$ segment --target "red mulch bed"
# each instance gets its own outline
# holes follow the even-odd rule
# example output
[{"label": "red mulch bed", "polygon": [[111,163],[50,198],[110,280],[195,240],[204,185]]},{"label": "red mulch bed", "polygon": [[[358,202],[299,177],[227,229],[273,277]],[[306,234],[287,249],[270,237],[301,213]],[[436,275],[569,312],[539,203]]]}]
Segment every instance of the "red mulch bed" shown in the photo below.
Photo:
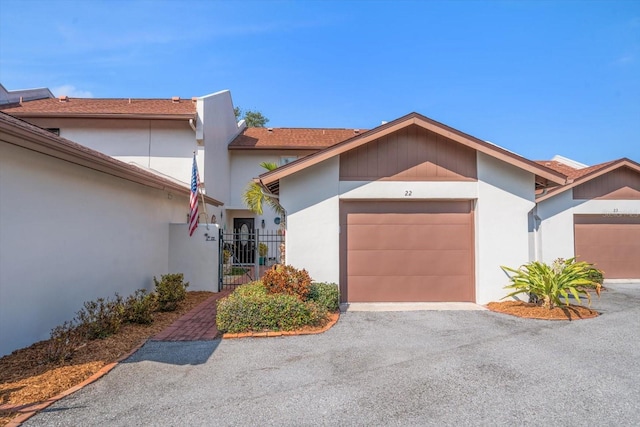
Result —
[{"label": "red mulch bed", "polygon": [[[154,322],[150,325],[126,324],[117,334],[107,338],[90,341],[77,350],[71,359],[60,363],[46,363],[45,351],[48,341],[39,342],[0,358],[0,406],[26,405],[44,401],[82,382],[97,372],[104,366],[117,360],[164,329],[180,317],[214,294],[210,292],[193,291],[187,293],[187,297],[174,312],[159,312],[154,314]],[[19,412],[0,409],[0,426],[7,425]]]},{"label": "red mulch bed", "polygon": [[564,306],[557,306],[552,309],[547,309],[535,304],[518,301],[507,301],[503,302],[491,302],[486,306],[489,310],[524,318],[548,320],[575,320],[593,318],[600,314],[596,311],[584,306],[572,305]]}]

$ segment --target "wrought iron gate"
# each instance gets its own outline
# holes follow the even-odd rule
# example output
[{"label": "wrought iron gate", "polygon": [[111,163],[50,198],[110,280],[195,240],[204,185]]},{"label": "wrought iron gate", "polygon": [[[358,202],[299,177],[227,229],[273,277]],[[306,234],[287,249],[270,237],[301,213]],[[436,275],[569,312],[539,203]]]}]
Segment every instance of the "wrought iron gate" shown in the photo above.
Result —
[{"label": "wrought iron gate", "polygon": [[219,290],[234,288],[239,285],[258,280],[267,269],[280,262],[284,249],[284,238],[279,230],[250,230],[243,228],[230,231],[221,229],[219,233]]}]

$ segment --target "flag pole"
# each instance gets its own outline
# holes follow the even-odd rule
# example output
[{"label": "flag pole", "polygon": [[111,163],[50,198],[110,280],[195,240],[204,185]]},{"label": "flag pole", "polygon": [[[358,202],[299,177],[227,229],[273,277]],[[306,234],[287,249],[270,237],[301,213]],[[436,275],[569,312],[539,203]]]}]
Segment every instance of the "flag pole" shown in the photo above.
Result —
[{"label": "flag pole", "polygon": [[[207,230],[209,230],[209,219],[205,201],[204,198],[204,194],[202,191],[200,183],[198,183],[198,193],[200,194],[202,202],[205,215],[205,221]],[[197,156],[196,151],[194,151],[194,156],[198,157]]]}]

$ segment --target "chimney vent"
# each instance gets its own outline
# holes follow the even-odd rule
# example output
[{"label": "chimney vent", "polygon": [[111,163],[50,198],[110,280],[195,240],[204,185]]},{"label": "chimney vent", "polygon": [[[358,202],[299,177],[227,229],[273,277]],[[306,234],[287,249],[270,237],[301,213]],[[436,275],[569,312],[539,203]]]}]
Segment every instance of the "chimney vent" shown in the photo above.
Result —
[{"label": "chimney vent", "polygon": [[180,97],[176,96],[175,96],[173,97],[172,98],[172,102],[176,103],[180,102]]},{"label": "chimney vent", "polygon": [[357,134],[361,131],[358,129],[354,129],[354,133]]},{"label": "chimney vent", "polygon": [[61,102],[67,102],[69,100],[68,96],[64,95],[62,95],[58,97],[60,103]]},{"label": "chimney vent", "polygon": [[192,97],[191,99],[193,103],[197,103],[197,99],[199,98],[196,97]]},{"label": "chimney vent", "polygon": [[272,132],[273,130],[273,128],[269,127],[271,128],[267,128],[268,132]]}]

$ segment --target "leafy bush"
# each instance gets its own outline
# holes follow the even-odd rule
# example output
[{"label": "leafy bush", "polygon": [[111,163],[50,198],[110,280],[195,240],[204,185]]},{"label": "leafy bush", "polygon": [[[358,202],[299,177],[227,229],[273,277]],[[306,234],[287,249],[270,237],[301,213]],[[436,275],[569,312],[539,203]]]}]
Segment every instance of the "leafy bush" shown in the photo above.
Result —
[{"label": "leafy bush", "polygon": [[306,300],[309,292],[311,282],[311,278],[306,270],[299,270],[289,265],[275,265],[274,267],[266,271],[262,278],[262,282],[270,293],[277,294],[285,294],[295,296],[302,300]]},{"label": "leafy bush", "polygon": [[533,295],[533,300],[537,300],[539,304],[549,309],[562,304],[561,297],[569,306],[569,294],[573,295],[577,302],[581,304],[580,294],[584,296],[591,302],[588,290],[593,289],[600,295],[601,284],[590,279],[592,265],[585,262],[575,262],[575,258],[565,260],[559,258],[550,266],[541,262],[531,262],[522,266],[518,270],[506,267],[501,267],[510,277],[511,284],[504,288],[515,290],[502,299],[510,297],[523,293]]},{"label": "leafy bush", "polygon": [[263,297],[268,295],[267,289],[261,281],[257,281],[248,283],[238,287],[234,290],[234,294],[247,298]]},{"label": "leafy bush", "polygon": [[124,304],[124,320],[129,323],[148,324],[153,323],[153,313],[156,308],[156,302],[154,293],[149,294],[143,289],[135,290],[135,293],[127,298]]},{"label": "leafy bush", "polygon": [[328,320],[327,312],[317,304],[311,301],[305,302],[293,295],[268,293],[263,285],[259,283],[254,283],[241,286],[230,295],[218,302],[216,321],[218,329],[223,332],[237,333],[242,332],[271,330],[275,331],[296,329],[306,326],[315,326],[324,324]]},{"label": "leafy bush", "polygon": [[154,279],[157,306],[160,311],[174,311],[178,308],[178,303],[186,298],[186,289],[189,285],[189,283],[183,281],[184,277],[182,273],[161,275],[161,279],[159,282],[154,275],[153,281]]},{"label": "leafy bush", "polygon": [[67,321],[51,330],[50,338],[45,349],[45,357],[48,362],[61,362],[71,358],[73,354],[81,345],[84,341],[83,335],[79,330],[75,320],[71,321]]},{"label": "leafy bush", "polygon": [[333,283],[312,283],[306,300],[315,302],[320,307],[329,312],[334,312],[339,309],[340,299],[340,292],[337,284]]},{"label": "leafy bush", "polygon": [[114,300],[100,298],[95,301],[89,301],[84,303],[84,308],[77,313],[78,329],[89,339],[105,338],[118,332],[122,323],[124,316],[124,306],[121,298],[117,293]]}]

